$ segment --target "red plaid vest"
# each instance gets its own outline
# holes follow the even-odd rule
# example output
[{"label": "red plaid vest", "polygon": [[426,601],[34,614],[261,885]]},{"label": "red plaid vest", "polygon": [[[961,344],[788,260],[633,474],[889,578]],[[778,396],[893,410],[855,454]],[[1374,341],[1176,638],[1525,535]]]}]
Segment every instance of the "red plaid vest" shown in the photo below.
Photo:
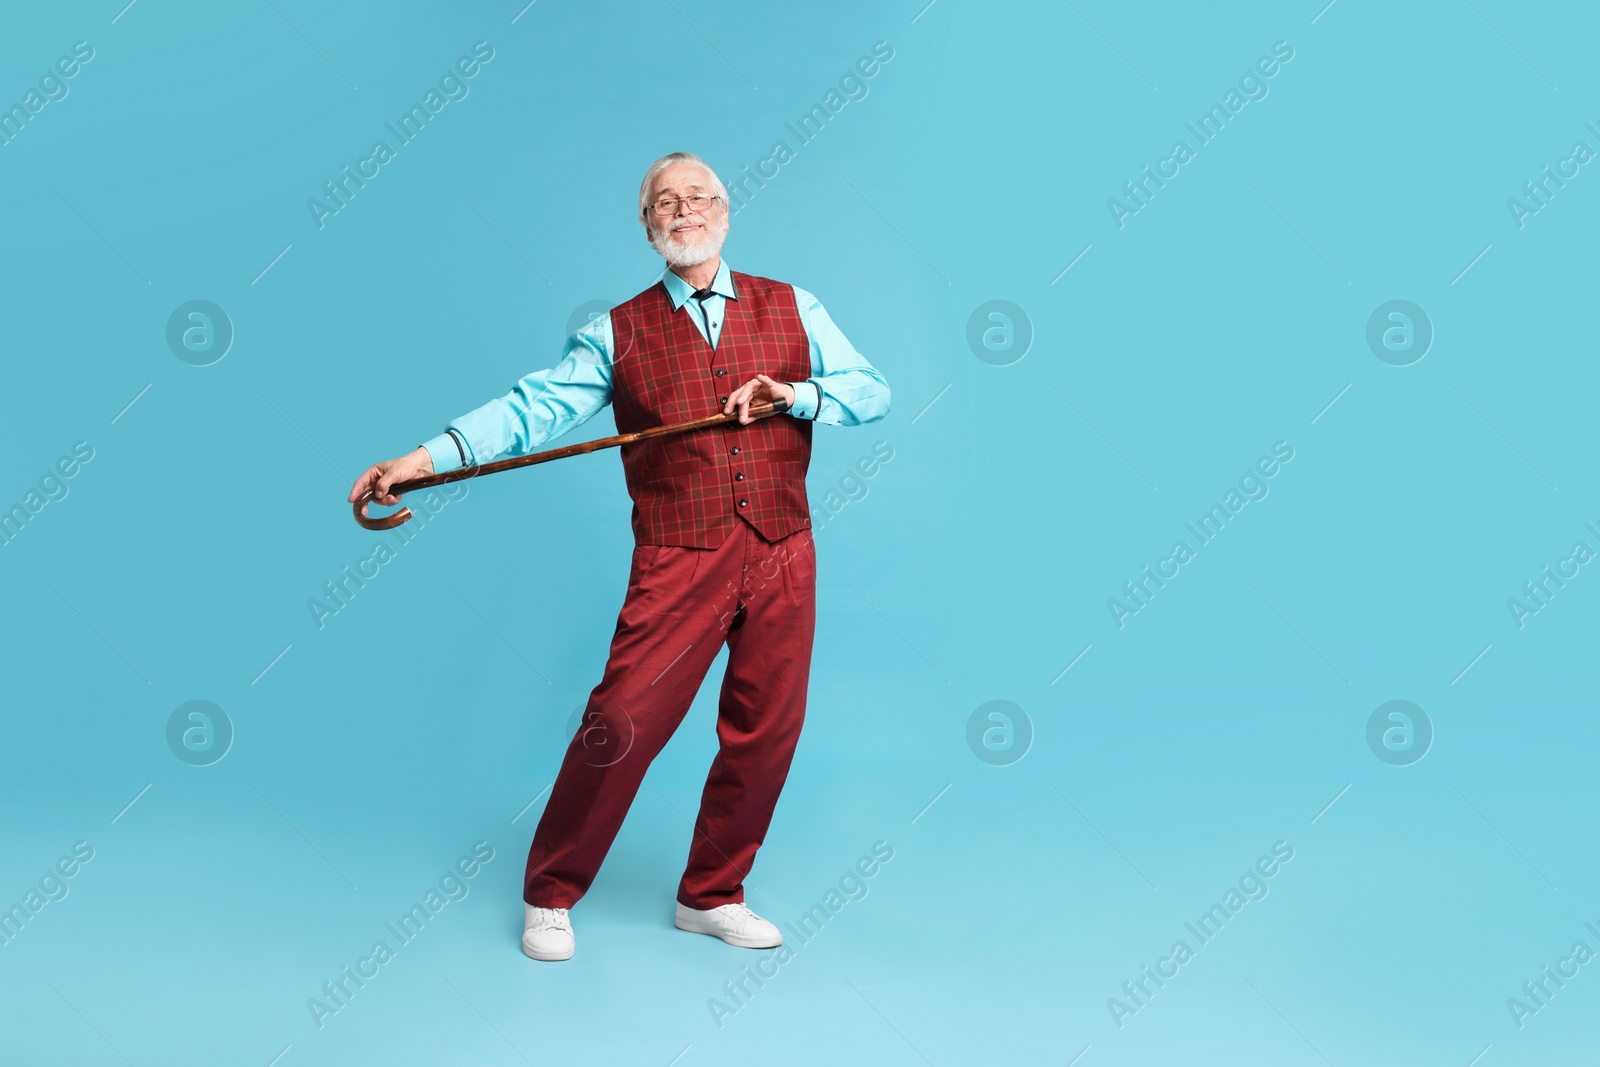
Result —
[{"label": "red plaid vest", "polygon": [[[611,310],[614,346],[612,407],[618,432],[626,433],[721,413],[725,397],[761,372],[780,382],[802,382],[811,376],[810,343],[798,314],[791,285],[731,271],[736,298],[727,299],[717,347],[714,351],[690,317],[701,312],[692,298],[675,312],[663,281]],[[742,426],[737,424],[621,446],[621,459],[633,506],[632,523],[636,544],[719,548],[742,517],[769,542],[811,526],[805,480],[809,464],[812,423],[782,413]]]}]

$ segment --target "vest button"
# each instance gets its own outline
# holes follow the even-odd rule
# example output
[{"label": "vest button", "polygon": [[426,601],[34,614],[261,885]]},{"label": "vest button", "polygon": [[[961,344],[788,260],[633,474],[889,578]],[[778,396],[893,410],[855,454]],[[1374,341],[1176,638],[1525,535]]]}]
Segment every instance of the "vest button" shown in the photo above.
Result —
[{"label": "vest button", "polygon": [[747,505],[747,501],[744,499],[738,499],[738,506],[742,508]]},{"label": "vest button", "polygon": [[719,403],[725,405],[728,400],[728,396],[723,396],[719,398]]},{"label": "vest button", "polygon": [[726,373],[725,369],[718,368],[715,373],[717,377],[723,377]]},{"label": "vest button", "polygon": [[741,450],[739,446],[733,446],[730,451],[730,454],[739,454]]},{"label": "vest button", "polygon": [[735,473],[735,481],[743,481],[745,477],[742,472]]}]

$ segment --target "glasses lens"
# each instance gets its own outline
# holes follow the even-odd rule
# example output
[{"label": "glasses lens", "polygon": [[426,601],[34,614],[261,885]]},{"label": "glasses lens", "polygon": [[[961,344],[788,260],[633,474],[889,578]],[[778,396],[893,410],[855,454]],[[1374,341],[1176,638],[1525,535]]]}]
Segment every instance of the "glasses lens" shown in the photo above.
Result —
[{"label": "glasses lens", "polygon": [[[695,194],[683,199],[692,211],[700,212],[709,208],[717,197],[707,195]],[[667,216],[677,214],[680,198],[664,198],[655,202],[653,206],[656,215]]]}]

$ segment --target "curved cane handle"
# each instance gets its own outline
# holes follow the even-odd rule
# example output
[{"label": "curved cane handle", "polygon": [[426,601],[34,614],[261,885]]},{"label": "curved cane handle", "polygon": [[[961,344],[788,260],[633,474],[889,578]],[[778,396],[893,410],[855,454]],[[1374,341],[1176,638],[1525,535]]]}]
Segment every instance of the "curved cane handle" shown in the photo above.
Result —
[{"label": "curved cane handle", "polygon": [[399,511],[385,517],[372,517],[367,514],[366,507],[375,497],[371,489],[365,491],[353,506],[355,521],[365,529],[377,531],[383,531],[398,527],[412,518],[412,511],[407,507],[402,506]]}]

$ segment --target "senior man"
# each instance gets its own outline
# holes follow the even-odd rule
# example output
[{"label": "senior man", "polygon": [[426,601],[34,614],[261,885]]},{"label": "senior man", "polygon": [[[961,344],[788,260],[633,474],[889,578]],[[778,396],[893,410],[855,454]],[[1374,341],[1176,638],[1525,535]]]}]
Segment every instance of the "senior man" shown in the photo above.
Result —
[{"label": "senior man", "polygon": [[[787,776],[804,717],[814,631],[815,554],[805,486],[813,422],[852,426],[882,419],[890,407],[886,380],[850,344],[814,296],[792,285],[732,271],[719,255],[729,226],[727,189],[696,155],[679,152],[653,162],[640,185],[639,219],[667,267],[652,286],[581,328],[568,340],[559,365],[524,376],[507,395],[479,407],[409,454],[372,466],[355,481],[351,502],[371,488],[378,504],[394,505],[393,483],[535,450],[612,403],[617,429],[625,433],[722,412],[740,414],[728,426],[621,447],[635,539],[630,575],[602,679],[591,693],[531,843],[525,874],[523,951],[535,960],[569,960],[575,949],[570,910],[589,888],[653,759],[681,723],[723,642],[729,649],[716,722],[720,748],[709,772],[676,900],[675,926],[748,948],[778,947],[782,934],[744,904],[744,886]],[[787,413],[751,420],[750,403],[783,400]]]}]

